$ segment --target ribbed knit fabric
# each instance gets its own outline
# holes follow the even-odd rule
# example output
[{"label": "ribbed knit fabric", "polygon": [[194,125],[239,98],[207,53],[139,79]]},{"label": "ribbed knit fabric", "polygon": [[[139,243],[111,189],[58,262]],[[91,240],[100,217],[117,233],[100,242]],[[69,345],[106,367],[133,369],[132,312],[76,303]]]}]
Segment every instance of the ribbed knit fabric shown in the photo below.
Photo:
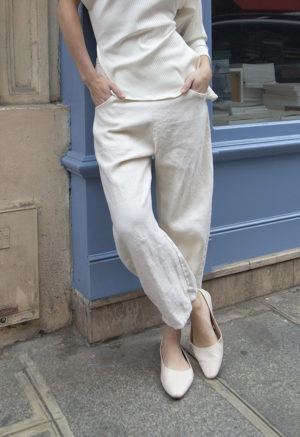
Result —
[{"label": "ribbed knit fabric", "polygon": [[[96,68],[99,73],[116,84],[123,92],[128,99],[143,100],[153,100],[179,96],[181,92],[181,88],[189,74],[198,68],[201,55],[206,55],[210,58],[206,42],[207,38],[202,19],[202,5],[201,0],[81,0],[88,10],[97,44],[97,53]],[[209,86],[207,98],[214,100],[218,97]]]}]

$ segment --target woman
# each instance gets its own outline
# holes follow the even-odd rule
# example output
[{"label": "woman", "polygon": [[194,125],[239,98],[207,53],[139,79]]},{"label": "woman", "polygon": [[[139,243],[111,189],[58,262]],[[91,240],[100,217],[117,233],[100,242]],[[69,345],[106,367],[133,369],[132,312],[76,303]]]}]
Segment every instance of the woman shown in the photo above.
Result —
[{"label": "woman", "polygon": [[[201,0],[82,0],[89,13],[97,44],[96,69],[92,63],[87,51],[77,10],[80,0],[59,0],[58,19],[65,42],[95,105],[95,114],[93,128],[95,155],[98,163],[101,180],[112,220],[114,241],[121,260],[128,269],[139,278],[145,292],[161,313],[164,323],[160,347],[161,367],[161,384],[172,398],[181,398],[192,384],[194,374],[189,359],[180,344],[181,331],[190,317],[191,323],[191,347],[206,377],[214,378],[220,369],[223,353],[223,336],[213,315],[210,294],[201,287],[210,227],[213,184],[213,167],[209,117],[206,98],[214,100],[218,97],[209,86],[212,75],[206,42],[207,38],[203,25]],[[151,196],[151,156],[155,155],[156,192],[158,223],[153,214]]]}]

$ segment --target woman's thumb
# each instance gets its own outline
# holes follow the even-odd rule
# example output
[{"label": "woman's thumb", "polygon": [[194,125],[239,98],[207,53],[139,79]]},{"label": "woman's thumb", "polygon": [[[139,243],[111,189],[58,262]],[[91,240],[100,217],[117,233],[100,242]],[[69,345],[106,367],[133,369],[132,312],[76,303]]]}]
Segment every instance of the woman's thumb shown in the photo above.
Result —
[{"label": "woman's thumb", "polygon": [[120,90],[118,86],[113,83],[110,83],[110,87],[112,90],[117,96],[118,97],[122,99],[126,97],[125,96],[124,93]]},{"label": "woman's thumb", "polygon": [[193,82],[194,78],[192,77],[191,77],[187,79],[184,84],[182,88],[181,87],[181,92],[185,93],[188,89],[190,89],[191,86]]}]

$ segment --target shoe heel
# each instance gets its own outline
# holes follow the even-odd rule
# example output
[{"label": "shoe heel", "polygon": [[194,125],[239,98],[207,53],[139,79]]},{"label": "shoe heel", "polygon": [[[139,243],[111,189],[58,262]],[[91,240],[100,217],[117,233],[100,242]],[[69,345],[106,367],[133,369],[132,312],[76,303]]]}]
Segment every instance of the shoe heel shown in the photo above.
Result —
[{"label": "shoe heel", "polygon": [[200,292],[203,294],[207,301],[210,309],[211,311],[212,312],[213,312],[212,301],[212,299],[210,293],[206,290],[202,288],[201,287]]},{"label": "shoe heel", "polygon": [[192,343],[192,326],[191,328],[190,341],[190,345],[192,349],[193,353],[199,364],[204,374],[208,378],[215,378],[217,375],[221,366],[222,361],[223,357],[223,338],[221,330],[213,314],[212,304],[212,300],[209,292],[201,288],[199,290],[203,296],[207,303],[209,308],[212,325],[218,339],[217,342],[210,346],[206,347],[198,347]]}]

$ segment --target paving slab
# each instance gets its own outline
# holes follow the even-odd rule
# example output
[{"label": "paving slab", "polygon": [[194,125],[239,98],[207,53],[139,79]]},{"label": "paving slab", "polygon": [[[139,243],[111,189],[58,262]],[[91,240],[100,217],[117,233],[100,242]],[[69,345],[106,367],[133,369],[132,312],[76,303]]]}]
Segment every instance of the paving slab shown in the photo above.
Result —
[{"label": "paving slab", "polygon": [[160,384],[159,377],[160,373],[159,346],[161,327],[147,330],[141,333],[103,344],[89,345],[78,336],[78,332],[72,328],[67,328],[40,338],[15,345],[6,349],[14,350],[14,357],[10,360],[23,362],[25,371],[33,362],[38,373],[40,373],[64,415],[74,436],[90,437],[95,436],[171,436],[213,436],[237,435],[241,432],[243,436],[261,436],[256,428],[229,403],[204,381],[199,369],[195,368],[195,380],[190,390],[183,399],[173,400],[164,391]]},{"label": "paving slab", "polygon": [[275,310],[283,316],[287,318],[291,321],[295,323],[300,324],[300,286],[296,286],[286,290],[276,293],[272,293],[266,296],[258,298],[257,301],[258,305],[261,302],[270,307],[270,309]]},{"label": "paving slab", "polygon": [[[216,311],[216,316],[223,334],[224,342],[224,355],[221,369],[217,379],[236,392],[241,399],[249,404],[261,414],[268,421],[274,425],[276,430],[287,436],[294,437],[300,435],[300,391],[299,387],[300,375],[299,359],[300,355],[300,326],[291,321],[296,315],[299,308],[295,308],[298,304],[300,286],[283,292],[274,293],[264,298],[255,298],[243,303]],[[190,354],[192,354],[185,329],[183,344]],[[222,319],[228,322],[222,323]],[[262,311],[265,305],[266,310]]]},{"label": "paving slab", "polygon": [[[11,435],[19,437],[102,437],[121,436],[140,437],[188,437],[292,436],[298,435],[299,425],[299,392],[297,383],[299,379],[298,363],[299,359],[299,326],[276,311],[275,306],[268,305],[260,297],[255,299],[215,311],[215,315],[220,324],[224,337],[224,358],[218,379],[208,380],[204,377],[196,360],[191,357],[195,375],[194,382],[185,397],[175,401],[164,392],[159,379],[160,373],[159,345],[162,326],[147,329],[134,335],[127,335],[111,341],[89,345],[73,325],[50,334],[36,336],[32,339],[5,347],[0,355],[0,437]],[[289,306],[288,300],[296,298],[294,292],[284,295],[286,312]],[[186,346],[189,329],[188,324],[183,331],[182,343]]]},{"label": "paving slab", "polygon": [[227,340],[224,365],[222,371],[219,376],[226,381],[228,385],[232,387],[248,402],[252,405],[278,429],[286,436],[294,437],[299,435],[300,425],[300,398],[299,383],[300,379],[299,362],[299,345],[300,331],[299,326],[295,325],[276,313],[269,312],[228,323],[223,328],[224,336]]},{"label": "paving slab", "polygon": [[4,355],[0,355],[0,364],[1,368],[0,379],[0,389],[1,397],[0,406],[1,404],[0,413],[0,423],[2,427],[13,424],[17,421],[20,421],[32,417],[32,412],[29,400],[25,396],[16,376],[20,372],[22,371],[22,363],[14,357],[16,355],[6,354]]}]

